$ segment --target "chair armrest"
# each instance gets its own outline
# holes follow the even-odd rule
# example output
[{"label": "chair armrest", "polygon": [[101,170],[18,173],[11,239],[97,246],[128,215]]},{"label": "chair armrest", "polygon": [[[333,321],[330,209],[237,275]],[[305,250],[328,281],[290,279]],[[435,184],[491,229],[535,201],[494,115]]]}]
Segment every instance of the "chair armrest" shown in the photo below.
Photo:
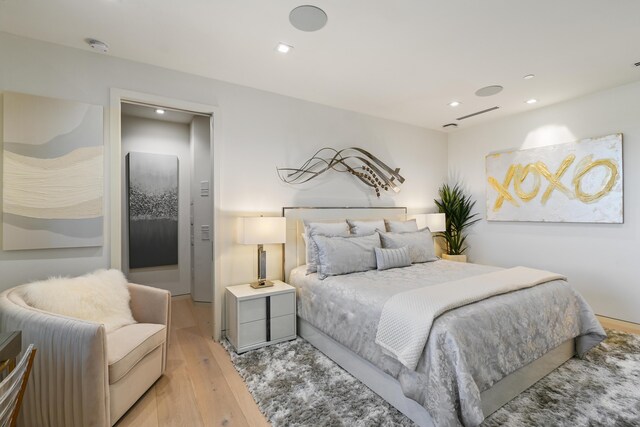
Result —
[{"label": "chair armrest", "polygon": [[70,426],[110,426],[108,371],[105,332],[104,326],[98,323],[81,320],[42,311],[14,302],[9,298],[13,288],[0,294],[0,330],[21,330],[24,344],[33,343],[38,350],[23,401],[23,409],[24,425],[48,425],[52,422]]},{"label": "chair armrest", "polygon": [[159,289],[142,285],[129,283],[128,287],[131,298],[130,305],[134,319],[141,323],[149,323],[162,324],[169,327],[170,323],[171,309],[171,295],[169,291]]}]

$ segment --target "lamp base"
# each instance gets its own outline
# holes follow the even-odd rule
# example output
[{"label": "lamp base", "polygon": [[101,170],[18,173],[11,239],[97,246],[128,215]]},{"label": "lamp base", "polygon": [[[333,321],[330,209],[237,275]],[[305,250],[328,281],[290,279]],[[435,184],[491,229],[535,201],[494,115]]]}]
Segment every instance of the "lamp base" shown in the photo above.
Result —
[{"label": "lamp base", "polygon": [[270,287],[274,286],[274,283],[272,281],[266,280],[260,280],[258,281],[252,282],[250,285],[252,288],[257,289],[263,288]]}]

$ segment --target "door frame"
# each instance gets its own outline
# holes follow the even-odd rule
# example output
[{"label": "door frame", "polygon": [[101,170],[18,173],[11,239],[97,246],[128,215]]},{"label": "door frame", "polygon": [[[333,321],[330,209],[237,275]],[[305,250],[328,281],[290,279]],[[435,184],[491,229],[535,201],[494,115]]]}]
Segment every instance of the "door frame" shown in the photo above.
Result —
[{"label": "door frame", "polygon": [[111,268],[122,269],[122,259],[122,174],[121,103],[129,101],[155,105],[195,112],[211,116],[210,123],[211,128],[210,139],[212,194],[213,227],[212,284],[212,333],[214,341],[219,341],[221,337],[222,315],[222,302],[217,296],[216,284],[221,283],[220,254],[220,245],[218,237],[220,216],[220,150],[222,138],[221,131],[221,116],[220,107],[150,94],[115,88],[110,89],[109,132],[110,183],[110,219],[109,224],[110,246],[110,262]]}]

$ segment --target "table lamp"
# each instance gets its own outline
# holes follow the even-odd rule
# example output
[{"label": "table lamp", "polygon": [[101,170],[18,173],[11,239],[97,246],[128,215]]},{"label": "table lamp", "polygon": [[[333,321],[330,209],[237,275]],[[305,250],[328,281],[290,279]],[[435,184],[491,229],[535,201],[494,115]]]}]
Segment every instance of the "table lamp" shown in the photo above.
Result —
[{"label": "table lamp", "polygon": [[426,227],[433,233],[441,232],[446,230],[446,217],[444,213],[432,213],[428,214],[417,214],[412,216],[415,218],[419,229]]},{"label": "table lamp", "polygon": [[286,239],[286,218],[282,217],[242,217],[240,221],[238,232],[238,242],[242,244],[258,244],[258,280],[250,284],[252,288],[260,288],[273,286],[273,282],[266,280],[266,253],[263,249],[263,244],[278,244],[285,243]]}]

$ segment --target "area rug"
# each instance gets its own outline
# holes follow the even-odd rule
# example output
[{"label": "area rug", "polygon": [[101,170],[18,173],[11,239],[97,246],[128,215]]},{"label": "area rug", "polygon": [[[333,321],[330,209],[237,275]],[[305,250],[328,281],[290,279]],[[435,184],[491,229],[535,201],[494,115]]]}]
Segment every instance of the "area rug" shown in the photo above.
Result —
[{"label": "area rug", "polygon": [[[414,424],[381,398],[303,339],[298,339],[238,355],[224,342],[234,364],[261,410],[273,426],[409,426]],[[486,419],[482,426],[491,427],[500,426],[519,427],[544,426],[640,426],[640,336],[608,330],[608,339],[589,352],[584,360],[573,358]]]}]

